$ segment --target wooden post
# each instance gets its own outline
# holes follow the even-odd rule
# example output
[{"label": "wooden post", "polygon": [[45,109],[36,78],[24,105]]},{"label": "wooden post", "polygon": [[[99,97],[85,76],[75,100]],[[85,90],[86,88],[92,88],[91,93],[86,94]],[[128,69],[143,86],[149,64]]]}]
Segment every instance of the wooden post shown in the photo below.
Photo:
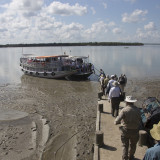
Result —
[{"label": "wooden post", "polygon": [[103,104],[98,104],[98,109],[100,112],[101,114],[103,111]]},{"label": "wooden post", "polygon": [[139,146],[147,146],[147,142],[148,136],[146,131],[144,130],[140,130],[139,133],[139,141],[138,142]]},{"label": "wooden post", "polygon": [[103,92],[99,92],[98,95],[98,99],[101,100],[103,95]]},{"label": "wooden post", "polygon": [[99,145],[97,146],[102,147],[104,144],[103,135],[105,134],[101,131],[96,131],[96,145]]}]

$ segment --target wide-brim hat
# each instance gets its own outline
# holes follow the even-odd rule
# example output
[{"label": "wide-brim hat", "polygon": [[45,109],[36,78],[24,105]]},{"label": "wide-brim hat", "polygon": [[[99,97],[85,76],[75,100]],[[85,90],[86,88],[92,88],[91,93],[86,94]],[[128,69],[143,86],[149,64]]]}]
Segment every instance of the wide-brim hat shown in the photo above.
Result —
[{"label": "wide-brim hat", "polygon": [[134,97],[130,96],[126,96],[125,101],[126,102],[128,102],[133,103],[137,101]]},{"label": "wide-brim hat", "polygon": [[150,131],[151,136],[156,140],[160,140],[160,121],[158,124],[154,124],[152,129]]},{"label": "wide-brim hat", "polygon": [[119,82],[115,81],[111,84],[114,86],[118,86],[118,83]]}]

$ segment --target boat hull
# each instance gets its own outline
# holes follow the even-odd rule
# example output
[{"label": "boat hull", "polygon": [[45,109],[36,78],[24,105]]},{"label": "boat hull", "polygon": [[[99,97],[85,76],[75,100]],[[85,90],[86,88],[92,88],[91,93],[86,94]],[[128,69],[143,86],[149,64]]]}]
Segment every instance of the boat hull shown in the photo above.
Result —
[{"label": "boat hull", "polygon": [[88,79],[88,77],[94,72],[89,72],[83,73],[84,72],[80,73],[76,73],[72,75],[69,76],[69,78],[75,80],[73,79],[78,80],[83,80]]},{"label": "boat hull", "polygon": [[76,73],[78,71],[61,71],[57,72],[59,71],[53,72],[36,72],[23,69],[22,70],[25,75],[27,75],[41,78],[56,79],[65,79],[67,77],[72,75]]}]

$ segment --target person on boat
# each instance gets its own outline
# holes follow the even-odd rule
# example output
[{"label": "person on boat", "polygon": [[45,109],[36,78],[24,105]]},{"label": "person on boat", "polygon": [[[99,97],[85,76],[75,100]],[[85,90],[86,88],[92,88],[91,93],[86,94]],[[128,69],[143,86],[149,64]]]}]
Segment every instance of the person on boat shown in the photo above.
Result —
[{"label": "person on boat", "polygon": [[120,113],[118,117],[115,119],[114,124],[116,125],[121,123],[120,130],[121,134],[121,138],[123,150],[122,160],[132,160],[134,159],[134,155],[136,150],[136,145],[139,139],[139,129],[141,125],[141,115],[140,110],[133,104],[137,101],[134,97],[130,96],[126,96],[125,103],[126,101],[126,107],[123,108]]},{"label": "person on boat", "polygon": [[120,99],[119,100],[120,92],[121,92],[119,86],[118,87],[118,82],[116,81],[113,82],[113,87],[111,88],[109,92],[108,101],[111,102],[111,113],[113,117],[117,117],[119,113],[119,109]]},{"label": "person on boat", "polygon": [[94,65],[90,63],[91,68],[90,66],[92,72],[95,74],[95,72]]},{"label": "person on boat", "polygon": [[152,147],[148,149],[147,150],[144,156],[143,160],[160,160],[160,120],[158,124],[154,124],[152,129],[150,130],[150,134],[155,141],[157,141],[157,143]]},{"label": "person on boat", "polygon": [[106,89],[106,95],[109,94],[110,89],[113,87],[113,83],[115,80],[114,79],[114,75],[111,75],[111,78],[108,82]]}]

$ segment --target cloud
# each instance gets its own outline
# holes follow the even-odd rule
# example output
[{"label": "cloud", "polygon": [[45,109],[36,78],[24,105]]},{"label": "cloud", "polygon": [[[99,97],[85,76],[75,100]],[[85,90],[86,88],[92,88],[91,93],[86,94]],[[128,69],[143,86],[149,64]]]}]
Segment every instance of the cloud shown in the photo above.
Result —
[{"label": "cloud", "polygon": [[134,3],[137,1],[135,0],[125,0],[123,1]]},{"label": "cloud", "polygon": [[108,32],[108,28],[107,24],[102,21],[98,21],[98,22],[92,24],[91,28],[84,30],[83,35],[83,37],[87,39],[88,40],[89,39],[93,39],[91,40],[96,39],[100,39],[104,36],[106,35],[104,34]]},{"label": "cloud", "polygon": [[44,1],[42,0],[35,0],[37,1],[29,0],[12,0],[11,3],[3,5],[4,6],[0,6],[2,7],[6,9],[7,9],[8,14],[13,15],[19,14],[24,16],[27,17],[34,16],[38,13],[37,12],[41,10],[44,3]]},{"label": "cloud", "polygon": [[138,28],[136,32],[136,34],[135,38],[137,38],[137,39],[145,42],[146,39],[148,42],[158,42],[160,38],[160,33],[156,30],[143,30],[140,28]]},{"label": "cloud", "polygon": [[96,12],[94,8],[92,7],[91,6],[92,14],[95,15],[96,13]]},{"label": "cloud", "polygon": [[91,25],[93,26],[91,28],[86,30],[86,33],[90,33],[88,34],[93,33],[101,32],[103,29],[103,32],[107,32],[108,31],[107,24],[106,24],[102,21],[98,21],[100,22],[97,22]]},{"label": "cloud", "polygon": [[109,22],[108,25],[110,27],[112,27],[116,25],[115,22],[111,21],[113,22]]},{"label": "cloud", "polygon": [[147,30],[155,30],[156,28],[154,22],[149,22],[148,24],[144,26],[144,29]]},{"label": "cloud", "polygon": [[56,15],[67,16],[76,15],[81,16],[87,13],[87,7],[83,6],[80,6],[77,2],[76,4],[71,6],[69,3],[63,3],[56,1],[55,1],[52,3],[47,7],[46,8],[46,12],[51,13],[49,14]]},{"label": "cloud", "polygon": [[102,3],[102,4],[106,10],[107,7],[107,3]]},{"label": "cloud", "polygon": [[137,9],[130,14],[130,15],[126,13],[125,12],[122,16],[122,22],[129,23],[135,23],[140,22],[144,20],[145,20],[145,15],[149,12],[147,10],[143,10],[145,11]]},{"label": "cloud", "polygon": [[122,33],[122,30],[119,28],[115,28],[111,31],[115,34],[119,34]]}]

